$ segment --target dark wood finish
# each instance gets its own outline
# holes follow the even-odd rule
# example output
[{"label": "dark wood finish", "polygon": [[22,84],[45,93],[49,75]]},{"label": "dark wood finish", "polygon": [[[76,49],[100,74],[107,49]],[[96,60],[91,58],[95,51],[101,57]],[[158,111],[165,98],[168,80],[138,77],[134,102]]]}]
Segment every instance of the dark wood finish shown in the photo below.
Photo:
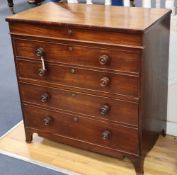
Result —
[{"label": "dark wood finish", "polygon": [[[142,80],[149,80],[147,81],[142,81],[142,90],[141,88],[142,104],[141,114],[142,124],[142,154],[146,154],[154,145],[158,137],[162,132],[166,132],[167,103],[168,81],[168,62],[169,49],[168,51],[169,45],[169,37],[170,15],[165,18],[159,20],[159,25],[154,25],[149,30],[145,32],[144,37],[144,45],[146,48],[144,51],[144,58],[142,62]],[[157,45],[160,43],[164,43],[158,47],[159,50],[157,50]],[[151,125],[148,124],[151,123]]]},{"label": "dark wood finish", "polygon": [[[155,23],[162,17],[167,14],[170,14],[170,10],[164,9],[147,9],[135,7],[136,8],[108,6],[98,5],[94,4],[94,6],[87,5],[83,4],[59,3],[54,3],[50,2],[41,6],[36,9],[31,9],[7,18],[8,21],[15,22],[21,22],[17,24],[21,24],[24,22],[29,24],[30,23],[40,24],[59,25],[64,27],[71,26],[81,26],[82,28],[86,27],[91,29],[99,27],[102,31],[108,29],[113,29],[119,31],[131,33],[143,33],[143,31],[151,27]],[[73,32],[69,32],[66,30],[67,33],[73,34]],[[47,36],[51,34],[47,32]],[[40,33],[36,33],[36,35],[40,35]],[[33,29],[27,31],[29,32],[33,30]],[[127,33],[122,36],[128,35]],[[115,37],[111,37],[110,39]]]},{"label": "dark wood finish", "polygon": [[[119,74],[113,73],[107,70],[108,71],[102,71],[85,69],[80,67],[69,66],[58,64],[46,63],[47,70],[44,76],[40,76],[39,74],[39,70],[41,67],[41,62],[39,61],[34,61],[30,60],[30,61],[20,59],[20,60],[17,61],[18,70],[18,74],[20,78],[25,78],[46,81],[62,84],[69,86],[74,86],[87,89],[91,89],[95,90],[100,91],[131,96],[138,97],[139,90],[138,86],[139,82],[139,77],[134,75],[123,74]],[[102,82],[105,77],[109,78],[109,80],[106,84],[102,86]]]},{"label": "dark wood finish", "polygon": [[[56,135],[61,135],[64,137],[69,137],[77,140],[81,140],[86,143],[91,143],[95,145],[99,145],[103,147],[108,148],[116,149],[120,150],[134,154],[138,154],[138,130],[134,128],[125,127],[121,125],[116,125],[112,123],[108,122],[96,122],[95,120],[82,117],[75,115],[67,114],[59,112],[50,111],[46,111],[46,110],[25,105],[24,108],[26,127],[36,128],[43,132],[47,132],[52,133]],[[106,131],[109,131],[109,136],[106,136]],[[103,134],[105,134],[105,139],[103,135]],[[74,118],[78,118],[77,120]]]},{"label": "dark wood finish", "polygon": [[[56,88],[52,88],[47,86],[46,87],[38,85],[30,85],[26,83],[21,83],[20,86],[22,101],[26,103],[31,103],[33,104],[42,106],[46,108],[57,108],[66,111],[78,114],[79,115],[83,115],[91,117],[98,118],[104,120],[110,120],[110,121],[122,123],[134,126],[138,126],[138,104],[134,102],[130,102],[117,99],[108,98],[103,96],[103,97],[98,96],[74,91],[72,90],[64,90]],[[101,114],[101,108],[106,104],[110,106],[110,110],[105,114]],[[93,101],[93,97],[94,99],[94,104]],[[48,96],[47,100],[46,96]]]},{"label": "dark wood finish", "polygon": [[160,9],[127,8],[123,7],[107,7],[98,5],[94,5],[55,3],[49,3],[45,5],[8,18],[14,51],[17,76],[21,98],[25,127],[26,138],[27,142],[32,142],[32,134],[36,132],[41,136],[66,144],[107,155],[119,158],[125,156],[131,159],[137,174],[143,174],[143,165],[145,156],[152,147],[161,133],[165,133],[166,127],[167,103],[168,71],[168,56],[169,34],[170,10]]},{"label": "dark wood finish", "polygon": [[25,128],[25,133],[26,141],[27,143],[31,143],[33,139],[33,131],[31,129]]},{"label": "dark wood finish", "polygon": [[[21,39],[15,39],[14,42],[15,42],[16,48],[22,48],[16,50],[16,56],[24,58],[26,58],[34,60],[39,60],[39,58],[36,54],[36,50],[40,48],[44,48],[44,59],[48,62],[54,62],[67,64],[78,65],[88,67],[93,67],[101,69],[111,70],[125,72],[134,73],[138,74],[140,69],[140,65],[141,51],[140,49],[131,49],[126,47],[114,48],[109,48],[97,46],[87,45],[84,46],[79,43],[77,44],[69,42],[65,43],[53,42],[46,42],[37,40]],[[103,58],[107,56],[107,62],[103,64]]]},{"label": "dark wood finish", "polygon": [[[69,27],[72,28],[73,33],[72,35],[68,34],[68,27],[66,26],[55,26],[50,29],[51,31],[52,32],[48,33],[48,25],[40,24],[35,24],[27,23],[29,24],[24,24],[20,22],[17,22],[10,26],[11,33],[24,35],[26,36],[30,36],[45,37],[53,39],[53,38],[67,41],[74,40],[82,40],[88,42],[97,42],[108,43],[116,45],[116,44],[121,45],[131,44],[130,47],[141,48],[142,41],[141,40],[141,36],[140,34],[130,33],[125,34],[120,32],[110,30],[106,31],[103,30],[98,28],[97,30],[91,30],[91,29],[87,27],[83,28],[75,26]],[[31,28],[31,30],[27,30],[27,29]],[[114,36],[114,37],[111,36],[115,35]]]}]

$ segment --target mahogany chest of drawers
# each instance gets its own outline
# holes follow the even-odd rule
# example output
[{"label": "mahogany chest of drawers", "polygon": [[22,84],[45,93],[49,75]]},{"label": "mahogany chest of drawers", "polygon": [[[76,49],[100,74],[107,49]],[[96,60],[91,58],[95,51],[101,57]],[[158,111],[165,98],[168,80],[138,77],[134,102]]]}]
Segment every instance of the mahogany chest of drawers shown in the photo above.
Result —
[{"label": "mahogany chest of drawers", "polygon": [[33,133],[38,133],[38,135],[69,145],[99,153],[119,158],[127,157],[131,159],[135,167],[137,174],[143,174],[143,162],[146,154],[154,145],[160,133],[165,134],[166,126],[167,104],[168,68],[169,29],[170,19],[170,10],[117,7],[94,5],[55,3],[48,3],[41,6],[15,15],[7,18],[8,19],[13,46],[15,61],[25,127],[26,141],[31,143]]}]

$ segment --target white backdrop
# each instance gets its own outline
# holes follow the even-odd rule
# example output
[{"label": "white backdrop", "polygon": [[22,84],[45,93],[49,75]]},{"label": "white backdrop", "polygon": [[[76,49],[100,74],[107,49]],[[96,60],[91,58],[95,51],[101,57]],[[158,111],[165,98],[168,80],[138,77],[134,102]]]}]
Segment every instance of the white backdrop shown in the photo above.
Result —
[{"label": "white backdrop", "polygon": [[170,40],[170,44],[169,63],[169,84],[168,101],[168,116],[167,133],[169,134],[177,136],[177,15],[171,17],[171,27]]}]

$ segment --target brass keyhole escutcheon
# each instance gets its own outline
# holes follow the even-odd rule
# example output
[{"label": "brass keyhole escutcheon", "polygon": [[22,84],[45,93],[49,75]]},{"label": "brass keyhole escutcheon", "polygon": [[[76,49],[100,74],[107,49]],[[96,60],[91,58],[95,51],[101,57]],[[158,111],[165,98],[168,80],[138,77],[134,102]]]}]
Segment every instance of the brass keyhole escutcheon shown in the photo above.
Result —
[{"label": "brass keyhole escutcheon", "polygon": [[73,46],[68,46],[68,50],[71,51],[73,51]]},{"label": "brass keyhole escutcheon", "polygon": [[76,69],[74,68],[70,68],[70,72],[71,74],[75,74],[76,73]]},{"label": "brass keyhole escutcheon", "polygon": [[68,33],[70,36],[73,35],[73,31],[70,29],[68,29]]},{"label": "brass keyhole escutcheon", "polygon": [[73,92],[72,91],[70,95],[73,97],[75,97],[77,94]]},{"label": "brass keyhole escutcheon", "polygon": [[77,123],[78,121],[79,123],[79,118],[78,117],[74,117],[73,120],[73,121]]}]

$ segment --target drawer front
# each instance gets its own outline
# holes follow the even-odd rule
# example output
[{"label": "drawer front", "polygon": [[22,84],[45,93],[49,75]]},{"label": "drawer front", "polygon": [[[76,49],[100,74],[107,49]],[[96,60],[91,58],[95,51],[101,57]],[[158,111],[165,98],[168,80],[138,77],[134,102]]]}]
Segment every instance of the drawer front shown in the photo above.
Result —
[{"label": "drawer front", "polygon": [[138,105],[137,103],[129,102],[118,100],[114,100],[110,98],[94,96],[95,95],[90,95],[77,92],[74,92],[70,90],[64,90],[53,88],[37,86],[38,85],[32,85],[21,83],[20,86],[21,93],[22,99],[25,102],[29,102],[35,104],[41,105],[45,107],[52,107],[61,109],[67,111],[84,115],[88,115],[91,117],[95,117],[99,119],[115,121],[118,122],[134,126],[138,126]]},{"label": "drawer front", "polygon": [[139,78],[135,76],[125,75],[119,74],[115,74],[108,72],[91,70],[87,70],[80,68],[71,67],[67,66],[51,64],[46,64],[47,70],[44,76],[39,76],[39,70],[41,67],[41,62],[35,62],[23,60],[18,60],[17,63],[19,76],[23,78],[27,78],[39,80],[47,81],[64,85],[77,87],[94,90],[110,93],[115,94],[122,94],[124,95],[137,97],[138,95],[138,84]]},{"label": "drawer front", "polygon": [[127,48],[123,48],[121,49],[117,47],[118,48],[112,49],[95,47],[80,45],[78,45],[70,43],[66,44],[62,43],[54,43],[38,41],[34,41],[15,39],[14,41],[16,49],[16,56],[28,58],[38,60],[41,58],[36,55],[36,52],[41,48],[43,48],[44,52],[44,58],[46,61],[53,62],[63,63],[75,65],[80,65],[93,67],[97,67],[102,69],[106,68],[107,69],[111,69],[118,70],[124,72],[132,72],[139,73],[140,59],[141,54],[140,50]]},{"label": "drawer front", "polygon": [[105,43],[116,44],[125,45],[142,46],[142,34],[123,32],[107,31],[102,28],[96,30],[94,29],[79,28],[75,27],[55,26],[51,26],[39,24],[20,23],[17,22],[12,24],[14,25],[10,25],[10,32],[14,34],[20,35],[20,34],[24,35],[35,36],[45,38],[61,39],[68,40],[77,40],[89,42],[94,42]]},{"label": "drawer front", "polygon": [[89,143],[94,143],[92,144],[100,145],[107,148],[111,148],[128,152],[137,154],[138,150],[138,130],[131,128],[104,122],[99,122],[95,120],[90,119],[72,115],[44,110],[34,107],[25,105],[24,108],[25,121],[26,127],[29,127],[38,129],[42,132],[48,132],[56,135],[60,135]]}]

